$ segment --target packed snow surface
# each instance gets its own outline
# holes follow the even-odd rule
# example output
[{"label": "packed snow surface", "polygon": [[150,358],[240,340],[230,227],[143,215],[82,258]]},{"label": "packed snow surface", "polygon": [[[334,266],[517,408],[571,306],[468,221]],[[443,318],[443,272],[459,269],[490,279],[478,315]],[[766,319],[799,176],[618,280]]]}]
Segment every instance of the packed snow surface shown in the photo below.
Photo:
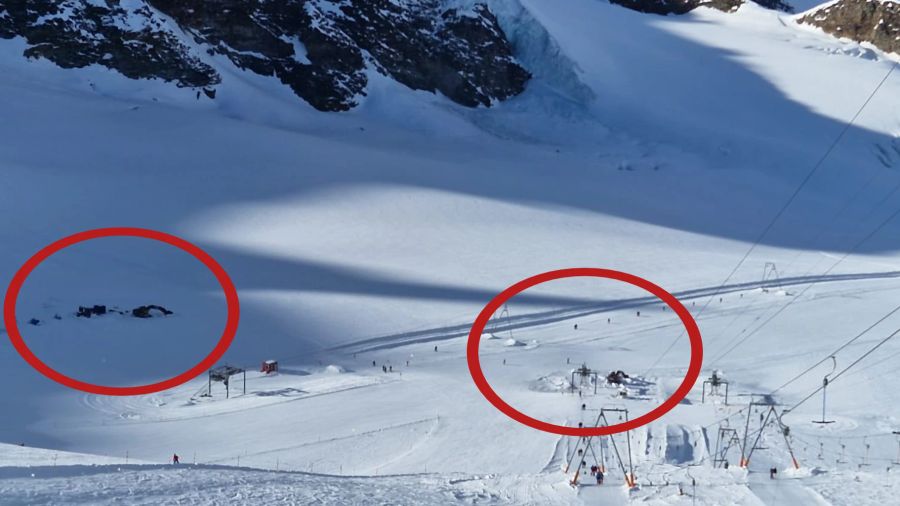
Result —
[{"label": "packed snow surface", "polygon": [[[225,79],[214,101],[157,81],[131,81],[102,69],[61,70],[45,61],[21,59],[22,40],[0,41],[0,258],[0,285],[6,286],[25,260],[47,244],[81,230],[114,226],[146,227],[175,234],[203,248],[227,270],[241,297],[241,327],[222,363],[247,370],[223,383],[202,375],[180,386],[143,397],[104,397],[72,391],[37,373],[6,340],[0,346],[4,383],[0,425],[0,502],[12,504],[309,503],[346,504],[890,504],[900,491],[897,463],[900,397],[896,390],[900,341],[889,341],[828,386],[827,424],[823,425],[820,394],[786,414],[833,370],[830,359],[784,388],[779,387],[896,308],[900,223],[890,220],[900,204],[900,75],[890,76],[850,127],[845,127],[893,65],[888,55],[796,25],[791,16],[747,4],[731,15],[703,8],[680,17],[648,16],[595,0],[490,2],[534,78],[525,94],[489,109],[463,109],[441,97],[408,90],[372,71],[370,92],[358,109],[342,114],[318,113],[272,81],[209,59]],[[704,341],[703,380],[716,368],[729,380],[729,400],[700,381],[670,413],[629,433],[594,439],[587,463],[605,466],[607,480],[599,487],[587,469],[572,488],[579,440],[527,428],[491,406],[471,381],[465,354],[470,325],[489,299],[522,278],[564,267],[601,267],[634,273],[670,291],[697,318]],[[689,363],[688,343],[676,314],[643,289],[610,280],[571,277],[531,288],[509,300],[479,336],[479,363],[492,387],[511,406],[534,419],[565,426],[617,423],[649,413],[679,387]],[[120,386],[154,383],[186,370],[206,355],[223,332],[226,309],[221,287],[202,263],[179,250],[137,239],[109,238],[68,247],[41,264],[24,284],[14,316],[28,346],[50,366],[81,381]],[[900,316],[891,315],[834,358],[841,370],[897,328]],[[723,453],[730,466],[715,465],[720,426],[742,436],[759,437],[748,469],[739,467],[739,445]],[[118,313],[79,319],[77,307],[98,304],[125,310],[152,303],[174,314],[141,320]],[[795,470],[780,427],[761,424],[770,404],[747,407],[751,392],[776,404],[800,469]],[[780,209],[839,135],[840,141],[783,213]],[[620,369],[630,376],[621,385],[607,384],[606,375]],[[278,360],[278,373],[259,372],[266,360]],[[628,491],[623,468],[636,476],[637,488]],[[597,375],[573,375],[583,365]]]}]

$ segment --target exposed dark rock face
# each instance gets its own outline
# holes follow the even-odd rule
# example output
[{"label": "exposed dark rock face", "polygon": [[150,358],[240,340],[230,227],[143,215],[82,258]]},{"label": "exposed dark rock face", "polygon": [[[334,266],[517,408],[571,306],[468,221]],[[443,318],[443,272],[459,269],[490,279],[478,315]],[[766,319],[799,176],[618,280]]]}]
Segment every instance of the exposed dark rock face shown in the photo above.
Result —
[{"label": "exposed dark rock face", "polygon": [[[733,12],[744,3],[744,0],[610,0],[610,2],[639,12],[665,15],[672,14],[681,15],[700,7],[710,7],[725,12]],[[781,0],[753,0],[758,4],[766,8],[788,12],[793,12],[793,7]]]},{"label": "exposed dark rock face", "polygon": [[127,10],[121,7],[118,1],[111,1],[104,7],[80,0],[0,0],[0,37],[9,38],[19,35],[25,38],[30,45],[24,55],[28,57],[43,57],[64,68],[75,68],[99,64],[118,71],[130,78],[158,78],[188,87],[203,87],[217,84],[220,78],[211,67],[201,62],[172,32],[167,30],[160,16],[145,6],[134,10]]},{"label": "exposed dark rock face", "polygon": [[204,88],[209,97],[221,78],[211,66],[203,61],[203,52],[226,57],[239,67],[264,76],[274,76],[319,110],[340,111],[354,107],[367,88],[367,69],[378,71],[411,88],[442,93],[455,102],[468,106],[486,106],[521,93],[531,75],[516,62],[506,37],[491,11],[482,3],[465,12],[443,7],[443,0],[284,0],[263,2],[256,0],[77,0],[0,0],[0,37],[23,36],[30,45],[25,55],[46,58],[66,68],[100,64],[133,78],[159,78],[185,86]]},{"label": "exposed dark rock face", "polygon": [[785,1],[779,0],[753,0],[754,2],[763,7],[773,10],[777,10],[785,12],[792,13],[795,11],[794,7],[789,3]]},{"label": "exposed dark rock face", "polygon": [[[700,0],[610,0],[610,2],[639,12],[664,15],[673,14],[684,14],[691,11],[705,3]],[[715,0],[710,6],[725,11],[732,11],[742,4],[742,0]]]},{"label": "exposed dark rock face", "polygon": [[819,27],[831,35],[848,38],[860,42],[868,42],[880,49],[887,52],[900,53],[900,3],[883,0],[842,0],[834,4],[819,9],[799,19],[799,22]]}]

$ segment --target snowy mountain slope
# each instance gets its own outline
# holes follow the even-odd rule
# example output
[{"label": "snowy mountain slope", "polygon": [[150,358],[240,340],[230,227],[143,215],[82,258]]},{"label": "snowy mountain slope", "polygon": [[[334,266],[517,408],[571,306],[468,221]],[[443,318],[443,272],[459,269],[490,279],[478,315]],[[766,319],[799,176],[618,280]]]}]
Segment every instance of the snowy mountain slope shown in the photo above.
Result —
[{"label": "snowy mountain slope", "polygon": [[[248,374],[247,390],[225,400],[220,383],[207,398],[205,377],[160,394],[133,398],[102,398],[69,391],[36,374],[8,344],[0,344],[0,360],[7,386],[0,411],[0,440],[162,463],[177,451],[185,461],[283,471],[166,467],[67,469],[32,478],[23,469],[0,472],[1,487],[19,502],[48,502],[61,491],[74,502],[112,501],[136,482],[155,484],[140,501],[219,501],[237,496],[351,502],[377,489],[383,502],[498,500],[519,504],[591,502],[677,504],[691,500],[677,490],[699,476],[697,503],[776,504],[823,498],[833,504],[889,498],[897,479],[883,471],[895,457],[897,413],[894,361],[899,345],[893,341],[829,389],[829,427],[810,424],[819,414],[818,397],[786,417],[803,470],[793,475],[777,432],[767,431],[747,474],[734,464],[728,472],[711,467],[717,419],[739,428],[744,399],[702,404],[699,386],[669,416],[633,433],[633,458],[641,490],[627,495],[619,471],[610,471],[607,486],[569,489],[559,466],[574,450],[574,441],[525,428],[501,415],[476,392],[466,371],[464,329],[493,294],[523,277],[563,266],[601,266],[639,273],[678,295],[696,314],[889,68],[885,55],[796,26],[784,15],[747,4],[731,15],[703,8],[680,18],[654,17],[587,0],[556,8],[544,2],[492,3],[492,10],[534,79],[521,95],[488,109],[469,109],[370,72],[370,92],[355,110],[333,116],[302,105],[276,78],[250,75],[220,57],[212,60],[223,79],[214,102],[156,80],[128,80],[101,67],[64,71],[43,60],[23,61],[23,40],[0,41],[0,128],[1,212],[13,218],[0,225],[0,284],[39,247],[79,229],[116,225],[145,226],[175,233],[204,247],[229,271],[242,297],[242,323],[226,361],[255,370],[261,360],[279,359],[280,375]],[[774,389],[896,306],[896,222],[856,247],[860,240],[896,210],[897,80],[889,79],[809,184],[700,318],[707,349],[704,377],[712,366],[725,370],[736,395]],[[29,342],[61,368],[121,385],[157,380],[196,359],[222,326],[221,295],[203,268],[167,249],[108,242],[56,255],[26,287],[17,316]],[[674,391],[688,358],[681,345],[654,368],[659,352],[679,334],[677,322],[644,294],[610,283],[580,280],[543,286],[510,303],[512,336],[502,326],[482,346],[482,362],[493,383],[522,410],[563,424],[590,423],[602,406],[626,405],[635,416]],[[581,398],[534,385],[560,384],[581,361],[600,370],[624,368],[646,383],[624,402],[611,387]],[[74,306],[87,303],[166,305],[176,317],[145,322],[74,318]],[[826,365],[779,393],[779,402],[795,403],[820,383]],[[897,325],[892,318],[836,358],[843,367]],[[792,307],[744,342],[760,322],[794,299]],[[763,282],[765,263],[774,261],[784,282]],[[886,484],[867,496],[855,479]],[[770,484],[765,472],[778,466],[785,480]],[[114,348],[125,335],[144,348]],[[6,463],[26,458],[3,447]],[[48,321],[35,329],[24,323],[32,317]],[[526,346],[504,346],[508,337]]]},{"label": "snowy mountain slope", "polygon": [[67,504],[117,504],[124,500],[131,504],[158,504],[162,502],[188,502],[192,504],[220,504],[224,502],[276,501],[297,504],[319,503],[334,504],[402,504],[441,503],[478,504],[488,501],[497,504],[570,504],[575,494],[563,484],[551,482],[544,477],[523,476],[514,478],[457,475],[441,476],[424,474],[388,477],[345,477],[289,472],[266,472],[247,468],[185,464],[179,467],[119,462],[91,455],[62,453],[38,449],[12,448],[2,445],[2,454],[14,452],[17,464],[13,466],[0,466],[0,487],[6,504],[48,504],[64,497]]},{"label": "snowy mountain slope", "polygon": [[[415,475],[388,477],[340,477],[305,473],[265,472],[244,468],[186,465],[181,467],[125,464],[97,465],[98,459],[94,456],[71,454],[74,464],[0,468],[0,486],[9,504],[42,503],[64,496],[70,504],[114,504],[126,498],[131,504],[155,504],[161,501],[186,501],[196,504],[217,504],[223,501],[276,501],[375,504],[385,501],[395,504],[447,503],[478,504],[488,501],[500,504],[587,504],[601,500],[606,504],[624,504],[626,494],[621,490],[587,487],[578,498],[564,484],[548,482],[540,477],[522,476],[512,479],[496,476],[455,476]],[[849,487],[836,488],[834,480],[813,479],[815,492],[798,485],[795,480],[773,484],[759,482],[758,489],[767,489],[765,497],[784,498],[786,490],[793,489],[802,500],[826,497],[832,505],[861,500],[889,502],[891,489],[872,481],[878,478],[870,473],[858,472],[847,475]],[[757,497],[743,492],[739,485],[723,483],[693,489],[680,483],[687,496],[680,496],[676,484],[658,488],[647,494],[642,492],[636,499],[653,504],[671,504],[687,498],[699,504],[763,504]],[[42,450],[28,449],[29,455],[41,455]],[[198,481],[209,485],[197,489]]]}]

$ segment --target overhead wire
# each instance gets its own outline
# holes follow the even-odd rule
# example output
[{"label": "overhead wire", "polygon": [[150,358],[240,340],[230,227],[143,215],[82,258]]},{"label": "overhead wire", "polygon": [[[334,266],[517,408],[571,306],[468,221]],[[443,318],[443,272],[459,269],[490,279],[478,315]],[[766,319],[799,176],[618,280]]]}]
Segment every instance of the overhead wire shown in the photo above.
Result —
[{"label": "overhead wire", "polygon": [[[897,67],[900,61],[894,61],[886,73],[869,94],[850,119],[846,123],[821,156],[803,178],[787,200],[774,215],[714,292],[707,300],[695,316],[698,319],[722,289],[732,278],[791,205],[813,177],[820,169],[856,121]],[[663,351],[645,372],[644,377],[659,364],[684,335],[686,331],[683,330]]]}]

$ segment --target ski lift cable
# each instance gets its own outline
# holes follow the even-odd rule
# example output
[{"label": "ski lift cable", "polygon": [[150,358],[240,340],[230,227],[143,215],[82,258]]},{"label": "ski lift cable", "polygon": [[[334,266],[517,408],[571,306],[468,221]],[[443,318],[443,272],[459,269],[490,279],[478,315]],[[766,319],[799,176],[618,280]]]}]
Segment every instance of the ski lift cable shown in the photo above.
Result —
[{"label": "ski lift cable", "polygon": [[[770,395],[774,394],[828,360],[870,331],[879,324],[900,310],[900,306],[898,306],[864,330],[839,347],[833,352],[818,362],[813,366],[807,369],[776,389],[772,391]],[[900,334],[899,328],[868,350],[829,380],[829,385],[833,385],[834,382],[898,334]],[[819,386],[802,400],[786,410],[786,413],[792,411],[811,398],[825,387]],[[704,427],[703,430],[707,429],[752,408],[748,406]],[[877,437],[874,435],[864,435],[862,436],[846,436],[842,439],[855,439],[870,437]],[[882,437],[890,436],[893,434],[879,434],[876,436]],[[877,362],[881,364],[884,360]],[[895,356],[895,354],[887,358]]]},{"label": "ski lift cable", "polygon": [[[696,315],[698,319],[700,316],[736,273],[771,230],[776,223],[793,203],[806,185],[820,169],[871,101],[900,63],[900,60],[893,62],[889,69],[867,97],[851,118],[844,126],[825,151],[802,180],[786,201],[761,232],[719,286],[707,300]],[[682,331],[645,372],[645,376],[658,365],[684,335],[686,331]]]},{"label": "ski lift cable", "polygon": [[[747,335],[713,359],[711,364],[715,365],[758,332],[788,308],[812,287],[818,283],[824,278],[820,277],[807,285],[795,296]],[[861,246],[872,238],[900,214],[900,207],[885,219],[872,231],[860,240],[848,251],[832,264],[821,276],[825,276],[831,272],[851,255],[857,251]]]},{"label": "ski lift cable", "polygon": [[[834,213],[829,220],[825,221],[816,234],[809,242],[813,248],[817,246],[824,235],[844,214],[851,206],[874,181],[879,173],[874,170],[865,183],[858,188],[851,197],[845,200],[841,208]],[[859,222],[865,222],[878,209],[895,193],[900,189],[900,181],[886,196],[870,209],[869,213]],[[786,266],[788,270],[796,263],[798,259],[808,252],[808,250],[801,250],[796,253]],[[734,317],[726,326],[722,331],[723,332],[732,327],[745,313],[739,312]],[[737,334],[740,335],[747,331],[749,327],[761,319],[761,314],[755,317]],[[821,260],[820,258],[811,268],[807,270],[803,277],[808,277],[812,272]],[[777,301],[763,310],[766,312],[771,308],[778,306],[779,302]],[[773,269],[777,276],[777,271],[772,263]],[[764,275],[763,284],[767,280]],[[843,233],[842,237],[847,235]]]},{"label": "ski lift cable", "polygon": [[[824,223],[816,235],[810,242],[814,250],[817,245],[824,234],[850,207],[853,202],[858,199],[877,177],[880,172],[873,172],[863,185],[860,186],[856,191],[832,217]],[[875,204],[871,207],[864,217],[856,221],[859,223],[865,223],[888,201],[900,190],[900,181]],[[802,250],[797,252],[787,265],[787,269],[790,269],[800,257],[809,252],[809,250]],[[841,234],[841,238],[845,237],[849,234],[845,232]],[[809,275],[812,270],[810,268],[805,275]]]},{"label": "ski lift cable", "polygon": [[751,407],[747,406],[724,417],[720,418],[715,421],[700,428],[688,431],[689,434],[694,435],[703,435],[703,431],[707,430],[728,420],[737,416],[741,415]]},{"label": "ski lift cable", "polygon": [[[873,353],[897,335],[900,334],[900,328],[899,328],[873,346],[859,357],[829,380],[829,385],[834,383],[836,381],[849,370]],[[808,395],[788,409],[789,413],[807,401],[824,388],[824,386],[819,386]]]},{"label": "ski lift cable", "polygon": [[835,356],[861,338],[872,330],[877,326],[895,314],[900,310],[900,304],[896,307],[850,339],[839,346],[826,356],[811,366],[796,375],[774,390],[770,393],[774,394],[808,374],[819,366],[828,361],[830,357]]},{"label": "ski lift cable", "polygon": [[[865,459],[865,456],[854,452],[846,452],[842,454],[839,450],[824,448],[821,453],[834,456],[842,456],[849,459]],[[817,443],[812,442],[802,437],[792,434],[792,437],[798,441],[812,447],[815,447]],[[869,456],[868,461],[892,462],[892,459],[883,457]],[[854,439],[871,438],[875,436],[861,436]],[[855,438],[845,437],[841,439],[853,439]],[[815,436],[818,437],[827,437],[825,436]],[[835,437],[832,439],[840,439]]]},{"label": "ski lift cable", "polygon": [[859,378],[855,381],[847,382],[846,381],[838,385],[837,388],[844,390],[863,385],[869,385],[873,382],[873,377],[877,377],[896,370],[896,366],[891,364],[879,373],[877,370],[877,366],[882,364],[888,360],[895,360],[900,354],[900,353],[896,353],[867,366],[866,368],[852,371],[845,376],[845,379],[850,378],[861,373],[866,372],[873,373],[865,377]]},{"label": "ski lift cable", "polygon": [[853,435],[849,436],[843,435],[839,436],[835,435],[828,435],[824,434],[814,436],[818,438],[834,440],[845,440],[868,439],[872,439],[884,437],[887,438],[895,438],[898,436],[890,432],[884,432],[880,433],[873,433],[857,435]]},{"label": "ski lift cable", "polygon": [[[884,363],[892,360],[899,356],[900,356],[900,351],[892,354],[874,363],[869,365],[869,369],[876,367]],[[865,370],[859,370],[852,372],[847,375],[848,377],[862,372]],[[861,382],[854,383],[852,384],[857,384],[867,382],[871,380],[867,379]],[[894,364],[891,365],[895,367]]]},{"label": "ski lift cable", "polygon": [[[860,242],[855,245],[852,250],[822,274],[823,276],[829,273],[839,264],[857,249],[871,237],[867,236]],[[780,314],[787,307],[783,307],[761,324],[760,324],[758,328],[752,331],[751,334],[754,334]],[[899,191],[900,191],[900,183],[898,183],[892,190],[887,197],[880,202],[876,207],[880,207],[882,203]],[[807,291],[810,286],[803,288],[799,294],[793,298],[789,300],[786,306],[790,306],[794,301]],[[739,338],[749,327],[749,326],[742,329],[740,333],[729,341],[729,345]],[[881,222],[883,223],[876,228],[876,233],[884,226],[886,225],[886,222]],[[760,319],[762,316],[758,316],[749,324],[751,325]],[[809,269],[804,275],[804,277],[810,275],[813,269]],[[720,359],[722,357],[717,357],[714,362]],[[819,283],[815,281],[810,284]],[[726,354],[731,352],[729,350]],[[890,219],[887,220],[889,223]],[[874,212],[873,208],[872,212]],[[748,337],[744,339],[750,338]]]},{"label": "ski lift cable", "polygon": [[[832,215],[830,219],[823,223],[814,237],[809,242],[813,247],[817,246],[824,235],[834,223],[836,223],[851,206],[875,180],[880,172],[874,170],[865,183],[858,188],[850,198],[846,200],[840,209]],[[900,189],[900,183],[890,192],[874,206],[870,210],[865,217],[858,222],[864,222],[888,200],[893,193]],[[799,250],[787,264],[786,270],[790,270],[800,257],[809,251],[807,250]]]}]

